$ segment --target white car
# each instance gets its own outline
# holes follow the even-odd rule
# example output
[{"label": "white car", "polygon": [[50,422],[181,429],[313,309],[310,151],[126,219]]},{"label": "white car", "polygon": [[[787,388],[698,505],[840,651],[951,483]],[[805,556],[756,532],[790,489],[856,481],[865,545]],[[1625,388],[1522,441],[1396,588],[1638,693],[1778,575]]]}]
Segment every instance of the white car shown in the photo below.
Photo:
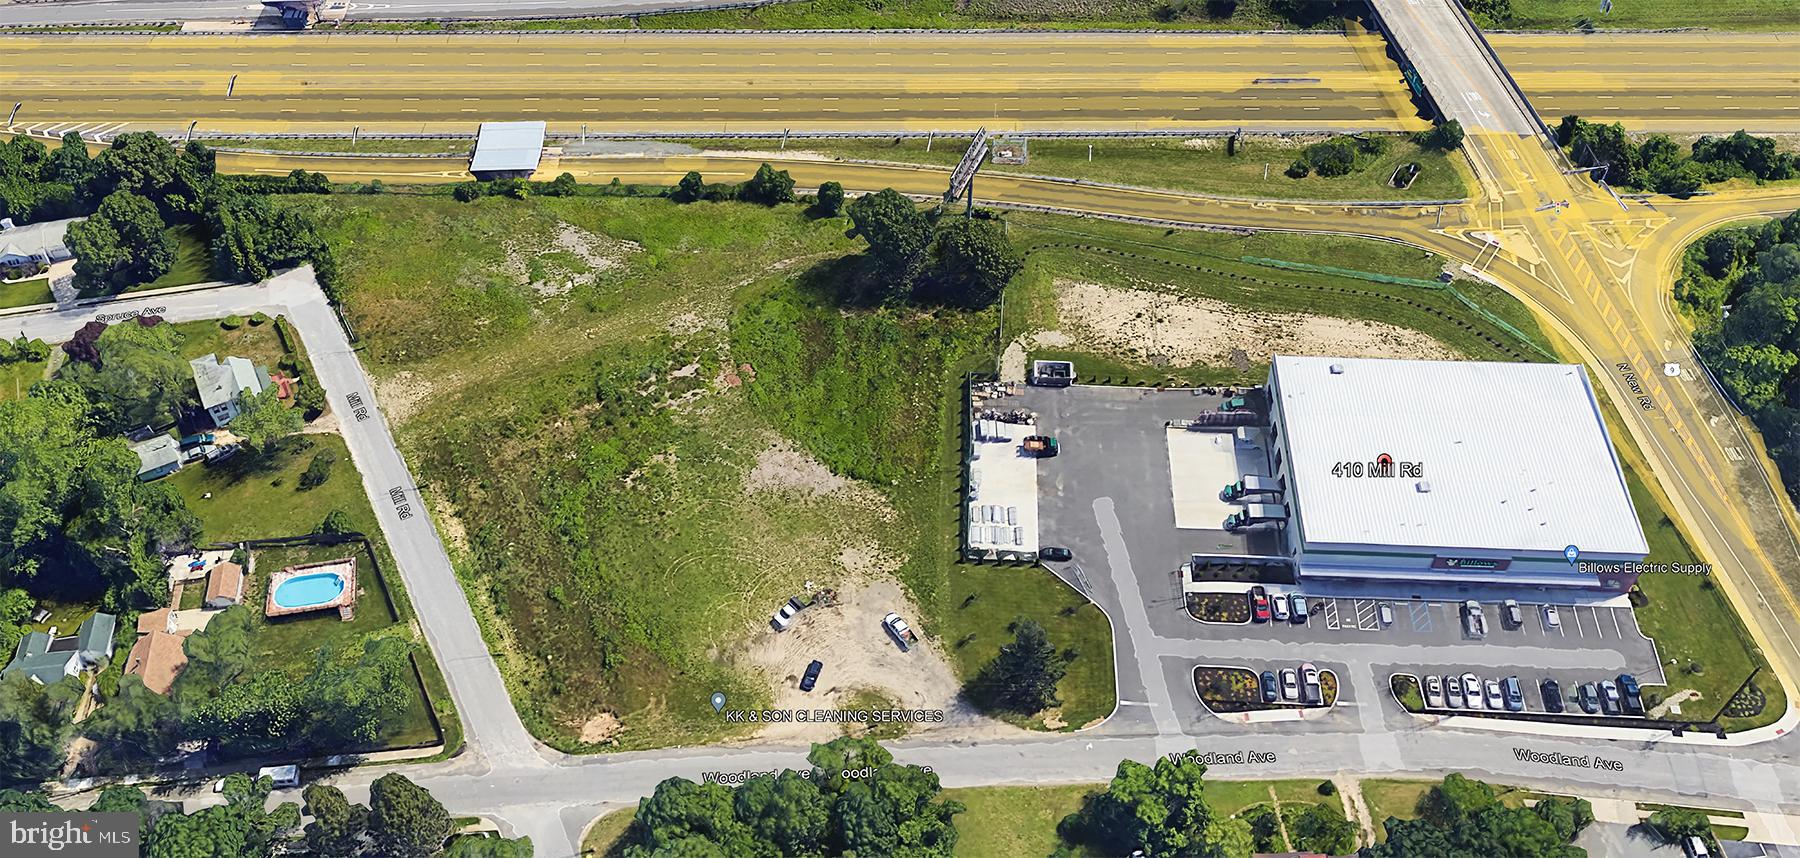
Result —
[{"label": "white car", "polygon": [[1384,602],[1378,605],[1378,620],[1381,626],[1385,626],[1392,625],[1394,618],[1393,610],[1390,604]]},{"label": "white car", "polygon": [[898,613],[890,612],[883,618],[883,625],[896,641],[902,651],[909,651],[911,646],[917,643],[918,639],[910,627]]},{"label": "white car", "polygon": [[1281,689],[1283,699],[1289,701],[1297,701],[1299,697],[1299,681],[1297,671],[1291,667],[1280,671]]},{"label": "white car", "polygon": [[1289,620],[1289,600],[1285,595],[1277,594],[1270,594],[1270,606],[1273,620],[1277,622],[1285,622]]},{"label": "white car", "polygon": [[1453,676],[1446,676],[1444,682],[1446,703],[1448,708],[1457,709],[1464,708],[1465,704],[1461,681],[1459,677]]},{"label": "white car", "polygon": [[1466,708],[1471,709],[1479,709],[1484,708],[1481,679],[1472,673],[1465,673],[1462,678],[1462,683]]},{"label": "white car", "polygon": [[795,618],[803,607],[795,598],[791,598],[771,615],[771,625],[777,631],[784,631],[791,626]]},{"label": "white car", "polygon": [[1446,700],[1442,683],[1440,677],[1434,675],[1425,677],[1425,701],[1427,706],[1433,708],[1444,708]]},{"label": "white car", "polygon": [[1558,609],[1553,605],[1543,605],[1543,622],[1546,629],[1551,630],[1560,629],[1560,617]]},{"label": "white car", "polygon": [[1493,679],[1487,679],[1484,684],[1486,708],[1495,711],[1505,710],[1505,702],[1500,683]]}]

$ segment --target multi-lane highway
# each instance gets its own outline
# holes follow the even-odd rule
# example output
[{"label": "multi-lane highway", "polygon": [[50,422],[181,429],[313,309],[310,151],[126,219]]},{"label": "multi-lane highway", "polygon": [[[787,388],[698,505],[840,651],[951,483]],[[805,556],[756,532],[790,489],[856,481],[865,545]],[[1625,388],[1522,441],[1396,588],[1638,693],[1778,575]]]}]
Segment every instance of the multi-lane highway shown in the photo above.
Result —
[{"label": "multi-lane highway", "polygon": [[484,118],[542,119],[562,130],[778,131],[799,123],[813,130],[1046,129],[1256,128],[1277,130],[1423,128],[1397,84],[1399,70],[1382,54],[1378,37],[1115,34],[620,34],[616,35],[137,37],[16,36],[0,43],[14,61],[0,66],[0,92],[25,104],[16,121],[22,124],[76,118],[121,122],[131,128],[178,129],[197,119],[209,130],[292,131],[467,131]]},{"label": "multi-lane highway", "polygon": [[[0,3],[0,26],[37,26],[94,23],[247,22],[268,16],[264,6],[255,0],[57,0],[53,2]],[[721,0],[398,0],[394,2],[350,2],[344,16],[349,20],[414,19],[448,19],[575,17],[700,8],[723,5]]]},{"label": "multi-lane highway", "polygon": [[[543,119],[556,131],[771,132],[793,127],[824,131],[1027,130],[1131,131],[1160,129],[1391,130],[1423,128],[1382,39],[1374,35],[1079,33],[692,34],[638,32],[600,35],[413,36],[295,35],[227,36],[6,36],[1,42],[12,61],[0,67],[0,92],[21,106],[15,126],[45,128],[82,121],[96,128],[180,131],[197,119],[206,132],[467,132],[485,118]],[[1664,36],[1496,36],[1496,45],[1539,111],[1552,120],[1572,112],[1643,129],[1800,131],[1800,41],[1779,35],[1711,35],[1689,42]],[[1654,65],[1664,56],[1680,57],[1678,68]]]}]

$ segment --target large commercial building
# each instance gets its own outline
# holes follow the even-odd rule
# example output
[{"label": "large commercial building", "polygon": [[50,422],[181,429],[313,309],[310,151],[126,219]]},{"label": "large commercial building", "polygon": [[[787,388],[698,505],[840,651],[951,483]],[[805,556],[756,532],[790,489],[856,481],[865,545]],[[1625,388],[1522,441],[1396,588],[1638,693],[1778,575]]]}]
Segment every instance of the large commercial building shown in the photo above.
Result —
[{"label": "large commercial building", "polygon": [[1593,390],[1582,366],[1275,356],[1267,383],[1270,471],[1280,482],[1279,504],[1282,553],[1292,559],[1302,577],[1441,584],[1485,582],[1532,586],[1628,588],[1635,573],[1597,571],[1587,564],[1633,564],[1646,558],[1647,545]]}]

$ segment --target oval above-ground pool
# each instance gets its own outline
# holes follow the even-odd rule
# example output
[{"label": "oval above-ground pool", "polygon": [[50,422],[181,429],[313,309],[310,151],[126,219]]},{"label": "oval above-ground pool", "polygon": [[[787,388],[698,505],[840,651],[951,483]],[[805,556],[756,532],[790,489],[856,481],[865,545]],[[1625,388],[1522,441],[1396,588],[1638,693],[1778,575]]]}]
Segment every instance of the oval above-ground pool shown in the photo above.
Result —
[{"label": "oval above-ground pool", "polygon": [[335,572],[323,572],[296,576],[281,582],[273,592],[274,604],[282,608],[302,608],[327,604],[338,598],[345,588],[345,579]]}]

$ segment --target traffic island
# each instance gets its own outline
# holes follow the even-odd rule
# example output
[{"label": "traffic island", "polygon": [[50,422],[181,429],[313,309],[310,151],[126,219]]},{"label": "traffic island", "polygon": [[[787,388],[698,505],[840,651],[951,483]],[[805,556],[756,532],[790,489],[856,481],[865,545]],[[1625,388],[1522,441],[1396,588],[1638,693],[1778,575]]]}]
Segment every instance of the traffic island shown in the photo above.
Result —
[{"label": "traffic island", "polygon": [[[1339,684],[1334,672],[1328,669],[1318,671],[1317,703],[1284,700],[1278,690],[1278,700],[1268,702],[1264,696],[1259,674],[1249,668],[1219,665],[1198,665],[1194,670],[1195,691],[1205,709],[1216,717],[1232,723],[1244,724],[1317,719],[1327,714],[1334,708],[1338,698]],[[1303,701],[1309,693],[1303,686],[1298,693]]]},{"label": "traffic island", "polygon": [[1251,620],[1249,601],[1245,593],[1190,592],[1186,594],[1187,611],[1197,622],[1218,624],[1246,624]]}]

